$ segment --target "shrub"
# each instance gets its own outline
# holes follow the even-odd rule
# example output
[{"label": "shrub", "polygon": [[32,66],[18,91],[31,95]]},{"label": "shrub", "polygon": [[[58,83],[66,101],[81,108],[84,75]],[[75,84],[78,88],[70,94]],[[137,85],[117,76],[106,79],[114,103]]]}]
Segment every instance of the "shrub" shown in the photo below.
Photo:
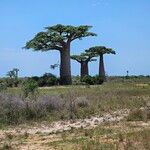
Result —
[{"label": "shrub", "polygon": [[1,81],[0,82],[0,92],[7,90],[7,84],[5,82]]},{"label": "shrub", "polygon": [[93,77],[91,76],[87,76],[83,77],[82,82],[83,82],[89,85],[102,84],[104,81],[102,78],[97,75]]},{"label": "shrub", "polygon": [[75,100],[77,106],[82,108],[87,107],[89,106],[89,102],[86,97],[82,96],[83,97],[77,97]]},{"label": "shrub", "polygon": [[74,85],[78,85],[82,84],[81,81],[80,76],[72,76],[72,84]]},{"label": "shrub", "polygon": [[49,86],[58,85],[58,80],[56,76],[50,73],[45,73],[43,76],[39,77],[35,76],[30,78],[37,82],[39,87]]},{"label": "shrub", "polygon": [[82,82],[85,82],[86,84],[93,85],[94,83],[93,77],[89,76],[84,76],[82,80]]},{"label": "shrub", "polygon": [[146,108],[133,110],[129,115],[127,119],[129,121],[146,121],[150,120],[150,109],[148,105]]},{"label": "shrub", "polygon": [[93,77],[94,83],[95,84],[102,84],[104,82],[103,78],[98,75],[97,75]]},{"label": "shrub", "polygon": [[38,86],[37,82],[31,79],[29,79],[23,83],[22,87],[23,95],[24,97],[28,97],[30,93],[32,96],[35,96],[38,91]]},{"label": "shrub", "polygon": [[22,123],[28,120],[38,120],[49,116],[49,112],[50,113],[53,111],[58,111],[58,112],[62,110],[64,106],[64,102],[59,96],[55,96],[45,95],[40,97],[35,101],[30,100],[28,101],[25,99],[20,98],[22,97],[10,95],[5,93],[5,94],[0,93],[0,123],[3,124],[15,124]]},{"label": "shrub", "polygon": [[58,83],[58,79],[56,77],[52,77],[48,79],[47,80],[46,85],[49,86],[57,85]]}]

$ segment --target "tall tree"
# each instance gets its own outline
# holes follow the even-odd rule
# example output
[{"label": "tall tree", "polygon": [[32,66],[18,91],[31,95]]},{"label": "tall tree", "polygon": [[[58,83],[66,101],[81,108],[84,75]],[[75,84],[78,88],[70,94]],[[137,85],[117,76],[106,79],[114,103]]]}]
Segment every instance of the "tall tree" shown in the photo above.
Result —
[{"label": "tall tree", "polygon": [[96,56],[91,53],[82,53],[79,55],[73,55],[72,54],[71,59],[75,60],[81,64],[81,68],[80,72],[81,80],[82,80],[84,76],[89,75],[89,72],[88,63],[92,61],[96,61],[96,59],[91,59]]},{"label": "tall tree", "polygon": [[104,57],[103,59],[104,54],[116,54],[116,52],[110,48],[106,48],[105,46],[94,46],[96,47],[92,47],[88,50],[86,50],[86,52],[90,52],[98,56],[99,56],[99,76],[103,78],[104,81],[106,81],[105,69],[104,64]]},{"label": "tall tree", "polygon": [[41,51],[58,50],[60,53],[60,61],[61,59],[60,68],[60,76],[61,84],[64,85],[68,85],[72,83],[71,76],[71,71],[70,54],[71,42],[77,39],[81,39],[84,37],[92,36],[96,36],[96,34],[88,31],[91,29],[91,26],[86,25],[78,26],[73,26],[69,25],[65,26],[66,25],[57,24],[59,25],[50,26],[45,28],[46,30],[45,32],[41,32],[36,35],[33,39],[26,43],[26,44],[25,48],[28,49],[32,48],[35,51]]}]

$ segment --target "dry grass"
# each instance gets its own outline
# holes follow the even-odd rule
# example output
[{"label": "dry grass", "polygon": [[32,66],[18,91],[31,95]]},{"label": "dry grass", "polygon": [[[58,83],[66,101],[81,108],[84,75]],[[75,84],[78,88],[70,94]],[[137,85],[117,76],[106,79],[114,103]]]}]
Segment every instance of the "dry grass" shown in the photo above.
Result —
[{"label": "dry grass", "polygon": [[[150,124],[149,120],[150,116],[149,109],[150,111],[149,103],[150,105],[150,83],[141,82],[133,82],[127,81],[121,82],[108,82],[103,85],[99,86],[71,86],[63,87],[43,88],[39,90],[39,96],[37,100],[38,101],[26,100],[20,98],[21,91],[18,89],[8,89],[7,94],[6,92],[0,95],[0,116],[1,127],[6,128],[6,125],[14,125],[22,123],[32,123],[46,121],[45,123],[48,124],[53,121],[62,120],[74,119],[89,118],[92,116],[100,116],[106,113],[111,113],[117,110],[126,109],[131,110],[130,114],[124,122],[120,123],[110,123],[104,124],[95,128],[93,127],[90,129],[84,129],[82,126],[81,129],[76,129],[72,128],[70,131],[66,131],[61,133],[54,133],[56,134],[37,132],[36,134],[32,134],[27,132],[21,133],[19,131],[14,134],[14,132],[10,132],[6,129],[4,130],[0,130],[0,149],[39,149],[50,150],[48,149],[73,150],[95,150],[99,149],[116,150],[126,150],[130,149],[143,150],[150,150],[149,140],[150,142]],[[28,119],[24,114],[22,110],[24,108],[29,114]],[[28,111],[26,110],[25,103],[28,103]],[[3,133],[7,131],[9,132],[7,134]],[[11,122],[7,121],[12,118]]]},{"label": "dry grass", "polygon": [[3,137],[0,141],[1,145],[0,148],[3,149],[7,147],[7,148],[18,149],[31,149],[36,150],[34,149],[45,150],[51,149],[66,150],[99,150],[104,149],[117,150],[128,150],[132,149],[141,150],[149,150],[150,146],[149,142],[150,140],[150,122],[143,124],[143,122],[124,122],[120,123],[110,124],[106,124],[99,126],[95,127],[97,128],[86,129],[82,128],[78,129],[74,129],[60,133],[51,134],[47,133],[41,133],[39,132],[35,134],[23,133],[14,133],[16,134],[9,133],[5,133]]}]

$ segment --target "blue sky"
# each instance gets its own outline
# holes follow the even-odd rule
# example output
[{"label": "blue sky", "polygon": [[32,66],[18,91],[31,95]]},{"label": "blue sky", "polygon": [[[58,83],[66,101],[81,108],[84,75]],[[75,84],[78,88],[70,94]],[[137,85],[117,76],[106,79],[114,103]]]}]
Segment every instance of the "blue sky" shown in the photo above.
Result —
[{"label": "blue sky", "polygon": [[[80,41],[78,40],[72,43],[72,47],[71,54],[79,54],[91,46],[102,45],[113,48],[117,53],[117,55],[105,55],[105,64],[107,75],[125,75],[128,69],[130,74],[140,75],[141,74],[146,75],[150,74],[150,1],[148,0],[1,0],[0,3],[0,76],[5,76],[7,71],[8,71],[15,67],[20,68],[20,76],[42,75],[46,72],[50,72],[59,75],[59,69],[51,70],[49,65],[59,62],[59,54],[57,51],[41,52],[33,52],[30,50],[23,50],[22,47],[25,46],[26,41],[30,40],[36,33],[42,31],[44,27],[57,24],[82,25],[93,25],[92,31],[98,34],[98,36],[86,38]],[[98,61],[89,65],[91,75],[98,74]],[[72,61],[72,74],[75,75],[80,74],[79,63]]]}]

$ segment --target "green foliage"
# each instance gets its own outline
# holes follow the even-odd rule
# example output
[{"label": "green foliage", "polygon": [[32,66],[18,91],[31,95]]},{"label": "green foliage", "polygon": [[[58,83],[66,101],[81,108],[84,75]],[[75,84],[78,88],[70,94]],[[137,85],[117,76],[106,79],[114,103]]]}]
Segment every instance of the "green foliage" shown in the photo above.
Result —
[{"label": "green foliage", "polygon": [[15,68],[14,69],[8,72],[7,74],[8,78],[6,80],[8,88],[9,87],[17,87],[19,84],[18,75],[19,69]]},{"label": "green foliage", "polygon": [[58,79],[57,77],[50,73],[45,73],[44,75],[40,77],[35,77],[37,76],[33,77],[30,78],[37,82],[39,87],[47,87],[51,86],[58,85],[59,80]]},{"label": "green foliage", "polygon": [[72,59],[77,61],[81,63],[81,62],[85,62],[88,61],[86,62],[92,61],[96,61],[96,59],[91,59],[96,56],[94,53],[88,52],[84,52],[86,53],[82,53],[79,55],[72,55],[71,58]]},{"label": "green foliage", "polygon": [[149,106],[146,108],[133,110],[129,115],[127,118],[128,121],[149,121],[150,119],[150,106]]},{"label": "green foliage", "polygon": [[97,75],[93,77],[94,83],[95,84],[102,84],[104,82],[103,78],[98,75]]},{"label": "green foliage", "polygon": [[15,68],[14,69],[8,72],[7,75],[8,76],[11,78],[18,78],[18,75],[19,69]]},{"label": "green foliage", "polygon": [[22,88],[23,93],[24,97],[28,97],[30,93],[33,97],[36,93],[37,95],[38,90],[38,86],[37,82],[31,79],[29,79],[23,83]]},{"label": "green foliage", "polygon": [[93,85],[94,83],[93,77],[89,76],[84,76],[82,80],[82,82],[85,82],[86,84]]},{"label": "green foliage", "polygon": [[80,76],[72,76],[72,84],[75,85],[81,85],[82,84],[80,78]]},{"label": "green foliage", "polygon": [[28,49],[32,48],[33,49],[36,51],[41,50],[41,51],[56,50],[62,50],[64,46],[68,42],[70,42],[76,39],[80,39],[84,37],[92,36],[96,36],[96,34],[91,32],[89,32],[89,28],[90,30],[91,26],[84,25],[75,27],[76,26],[67,25],[67,26],[59,24],[53,26],[51,26],[44,28],[47,30],[44,32],[39,32],[33,39],[26,43],[26,44],[25,48]]},{"label": "green foliage", "polygon": [[20,81],[18,79],[12,78],[6,78],[6,81],[7,87],[17,87],[18,86]]},{"label": "green foliage", "polygon": [[97,75],[95,76],[91,77],[93,76],[87,76],[83,77],[82,82],[87,83],[85,84],[93,85],[102,84],[104,81],[102,78]]},{"label": "green foliage", "polygon": [[104,46],[94,46],[96,47],[92,47],[85,51],[88,53],[93,53],[98,56],[98,55],[109,54],[116,54],[116,53],[113,49],[109,48],[107,48]]},{"label": "green foliage", "polygon": [[7,86],[6,82],[0,81],[0,92],[7,90]]}]

